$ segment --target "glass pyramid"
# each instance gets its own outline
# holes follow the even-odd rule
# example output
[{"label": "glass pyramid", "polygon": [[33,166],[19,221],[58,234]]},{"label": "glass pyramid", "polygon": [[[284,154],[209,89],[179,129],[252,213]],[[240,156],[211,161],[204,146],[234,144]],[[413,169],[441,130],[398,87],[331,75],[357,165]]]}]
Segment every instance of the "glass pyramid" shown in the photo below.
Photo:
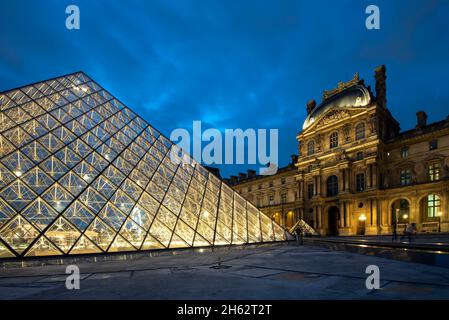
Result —
[{"label": "glass pyramid", "polygon": [[[0,258],[65,255],[240,244],[285,240],[285,230],[179,149],[145,121],[84,74],[80,72],[42,82],[0,94]],[[176,164],[171,155],[190,160]]]}]

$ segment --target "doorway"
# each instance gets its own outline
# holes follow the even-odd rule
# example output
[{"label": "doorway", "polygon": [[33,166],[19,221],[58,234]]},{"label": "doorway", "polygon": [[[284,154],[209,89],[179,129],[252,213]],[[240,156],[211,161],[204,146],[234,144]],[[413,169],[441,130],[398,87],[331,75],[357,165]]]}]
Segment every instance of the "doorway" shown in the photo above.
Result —
[{"label": "doorway", "polygon": [[328,216],[328,235],[333,236],[337,236],[338,234],[338,225],[339,211],[338,207],[334,206],[333,205],[330,209],[329,207]]}]

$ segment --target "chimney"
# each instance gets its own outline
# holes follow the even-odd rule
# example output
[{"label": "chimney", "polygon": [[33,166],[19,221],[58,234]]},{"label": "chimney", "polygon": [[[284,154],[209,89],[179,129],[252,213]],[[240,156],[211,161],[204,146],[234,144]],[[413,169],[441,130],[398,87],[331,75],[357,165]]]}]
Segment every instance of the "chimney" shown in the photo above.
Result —
[{"label": "chimney", "polygon": [[418,111],[416,114],[417,118],[417,122],[416,129],[421,129],[425,126],[427,125],[427,116],[426,112],[422,111]]},{"label": "chimney", "polygon": [[386,94],[386,69],[385,65],[383,65],[375,69],[375,77],[376,83],[375,88],[376,90],[377,102],[380,107],[386,108],[387,103]]},{"label": "chimney", "polygon": [[291,164],[294,165],[297,163],[298,159],[298,155],[291,155]]},{"label": "chimney", "polygon": [[230,178],[232,184],[236,184],[238,181],[238,177],[236,176],[231,176],[231,180]]},{"label": "chimney", "polygon": [[247,170],[247,172],[248,178],[252,178],[256,177],[256,171],[254,170]]},{"label": "chimney", "polygon": [[314,100],[310,100],[307,104],[307,115],[308,115],[313,111],[316,106],[316,101]]},{"label": "chimney", "polygon": [[247,174],[243,173],[239,173],[239,181],[242,181],[246,179],[247,178]]}]

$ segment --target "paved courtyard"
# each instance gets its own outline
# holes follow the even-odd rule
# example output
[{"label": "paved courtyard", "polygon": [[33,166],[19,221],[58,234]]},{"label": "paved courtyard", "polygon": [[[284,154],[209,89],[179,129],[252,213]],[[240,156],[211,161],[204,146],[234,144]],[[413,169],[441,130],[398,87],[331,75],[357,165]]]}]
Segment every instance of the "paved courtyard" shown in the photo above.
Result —
[{"label": "paved courtyard", "polygon": [[[81,290],[67,290],[65,286],[65,266],[50,265],[17,269],[0,269],[0,299],[7,299],[402,299],[449,299],[449,269],[340,251],[333,251],[317,246],[301,246],[281,244],[247,249],[236,248],[214,252],[200,253],[184,252],[174,255],[165,255],[154,257],[142,257],[133,260],[78,264],[81,272]],[[380,269],[381,289],[372,291],[365,288],[366,277],[365,270],[368,265],[377,265]],[[215,268],[220,260],[222,268]]]}]

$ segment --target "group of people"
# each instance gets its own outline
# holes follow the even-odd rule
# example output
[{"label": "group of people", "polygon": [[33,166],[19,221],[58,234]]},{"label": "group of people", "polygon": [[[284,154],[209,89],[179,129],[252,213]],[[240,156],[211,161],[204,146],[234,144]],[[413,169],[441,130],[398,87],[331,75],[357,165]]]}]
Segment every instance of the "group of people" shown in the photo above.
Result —
[{"label": "group of people", "polygon": [[[401,242],[405,237],[407,237],[409,242],[413,241],[412,240],[413,235],[415,234],[417,230],[416,225],[415,223],[407,223],[404,228],[404,231],[400,239]],[[394,224],[393,229],[393,241],[397,240],[397,226],[398,225]]]}]

